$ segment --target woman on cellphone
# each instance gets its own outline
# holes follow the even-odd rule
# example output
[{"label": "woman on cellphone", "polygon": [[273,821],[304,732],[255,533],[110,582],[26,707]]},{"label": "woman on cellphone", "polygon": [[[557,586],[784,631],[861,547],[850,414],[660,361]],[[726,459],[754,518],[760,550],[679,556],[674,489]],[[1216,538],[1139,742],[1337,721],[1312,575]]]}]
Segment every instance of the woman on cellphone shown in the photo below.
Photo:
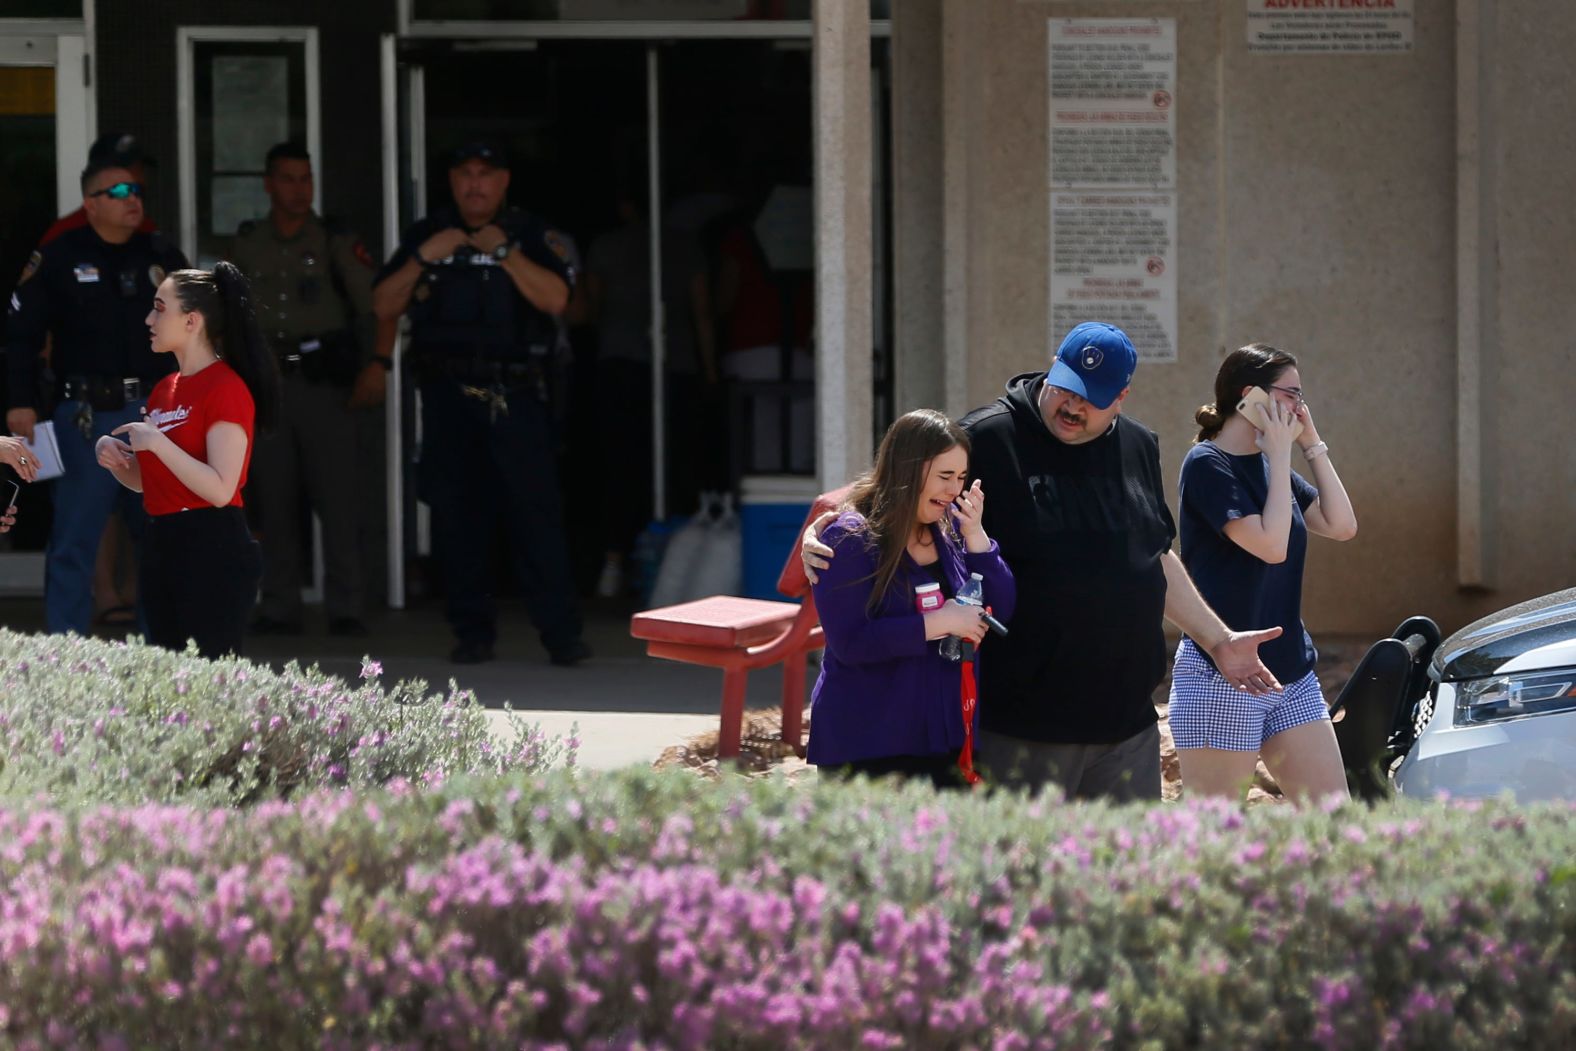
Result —
[{"label": "woman on cellphone", "polygon": [[150,520],[143,540],[140,589],[152,644],[181,651],[192,638],[205,658],[239,652],[262,572],[260,550],[247,528],[241,497],[253,448],[255,427],[271,425],[278,401],[278,369],[258,330],[246,278],[235,266],[222,261],[211,271],[179,270],[160,283],[147,322],[154,352],[173,354],[179,369],[158,382],[148,400],[145,419],[121,426],[97,442],[97,461],[129,489],[142,492]]},{"label": "woman on cellphone", "polygon": [[[1182,465],[1179,487],[1181,558],[1202,595],[1230,628],[1281,626],[1281,637],[1260,646],[1260,657],[1284,688],[1257,697],[1227,683],[1195,641],[1184,637],[1176,653],[1169,716],[1188,795],[1236,797],[1245,789],[1260,756],[1287,796],[1300,800],[1347,793],[1344,771],[1324,697],[1313,669],[1317,654],[1301,620],[1300,603],[1308,532],[1344,542],[1358,531],[1354,510],[1309,411],[1295,357],[1271,346],[1255,342],[1228,355],[1216,375],[1214,402],[1198,410],[1199,434]],[[1312,485],[1291,468],[1293,446],[1299,448],[1313,478]]]},{"label": "woman on cellphone", "polygon": [[[950,601],[972,572],[983,576],[985,601],[1001,621],[1010,617],[1015,598],[1013,578],[983,526],[984,493],[978,480],[965,491],[970,444],[966,433],[941,412],[919,409],[898,419],[884,436],[872,470],[856,482],[841,513],[820,538],[837,553],[813,587],[827,648],[814,690],[808,760],[829,773],[925,777],[938,787],[963,784],[957,762],[965,737],[960,697],[961,668],[937,652],[940,640],[953,635],[978,645],[987,630],[977,608]],[[917,610],[916,588],[936,583],[949,601],[928,613]]]}]

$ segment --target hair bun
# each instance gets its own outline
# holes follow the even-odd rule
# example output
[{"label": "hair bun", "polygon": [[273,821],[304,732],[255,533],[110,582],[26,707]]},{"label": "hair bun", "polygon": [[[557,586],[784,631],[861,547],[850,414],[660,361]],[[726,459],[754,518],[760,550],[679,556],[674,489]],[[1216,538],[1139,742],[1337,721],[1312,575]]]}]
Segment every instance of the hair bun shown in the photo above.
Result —
[{"label": "hair bun", "polygon": [[1207,429],[1213,429],[1222,425],[1224,421],[1224,416],[1218,407],[1212,403],[1200,407],[1195,414],[1195,422],[1201,427]]}]

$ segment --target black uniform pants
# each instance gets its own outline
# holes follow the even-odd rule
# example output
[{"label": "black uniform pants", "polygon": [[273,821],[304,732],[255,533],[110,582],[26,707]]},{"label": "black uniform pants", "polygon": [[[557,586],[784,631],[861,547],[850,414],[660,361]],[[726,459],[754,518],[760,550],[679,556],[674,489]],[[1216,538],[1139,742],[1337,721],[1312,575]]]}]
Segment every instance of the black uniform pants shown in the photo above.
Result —
[{"label": "black uniform pants", "polygon": [[448,619],[459,641],[491,644],[496,638],[496,607],[489,553],[501,516],[509,554],[530,616],[546,649],[555,653],[581,638],[582,624],[570,568],[548,408],[526,387],[505,391],[507,412],[465,393],[460,382],[436,376],[422,382],[422,447],[419,471],[422,496],[432,509],[434,548],[445,579]]},{"label": "black uniform pants", "polygon": [[149,642],[175,651],[183,651],[188,639],[195,639],[201,656],[212,658],[242,653],[243,635],[255,601],[262,570],[261,552],[248,529],[243,510],[237,507],[203,508],[150,517],[144,534],[139,594],[148,624]]},{"label": "black uniform pants", "polygon": [[325,573],[324,604],[328,618],[363,618],[365,609],[361,555],[358,542],[357,420],[346,404],[348,389],[331,383],[310,381],[295,371],[282,378],[279,419],[272,434],[258,436],[252,463],[249,497],[254,493],[265,562],[260,615],[279,621],[298,623],[302,620],[302,588],[308,575],[300,528],[303,494],[321,521]]}]

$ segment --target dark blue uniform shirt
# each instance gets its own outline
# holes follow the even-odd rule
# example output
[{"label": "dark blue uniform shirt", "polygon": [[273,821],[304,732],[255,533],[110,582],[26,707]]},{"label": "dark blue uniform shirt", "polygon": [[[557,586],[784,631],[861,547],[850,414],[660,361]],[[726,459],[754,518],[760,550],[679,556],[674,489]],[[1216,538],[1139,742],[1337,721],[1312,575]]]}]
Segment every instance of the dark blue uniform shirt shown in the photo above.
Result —
[{"label": "dark blue uniform shirt", "polygon": [[[416,353],[510,361],[523,359],[527,353],[547,354],[557,340],[554,319],[521,295],[499,260],[463,245],[449,258],[428,262],[413,291],[407,311],[412,325],[412,345]],[[575,279],[566,238],[539,219],[517,209],[507,209],[494,220],[507,234],[512,248],[561,277],[572,291]],[[451,205],[412,225],[377,277],[379,282],[402,267],[432,235],[450,227],[466,229],[456,210]]]},{"label": "dark blue uniform shirt", "polygon": [[89,226],[71,230],[39,249],[10,300],[7,335],[8,408],[39,408],[39,355],[52,335],[51,368],[56,377],[89,376],[155,380],[174,369],[173,358],[152,353],[146,321],[156,289],[168,272],[188,267],[186,257],[160,235],[138,232],[125,244],[109,244]]}]

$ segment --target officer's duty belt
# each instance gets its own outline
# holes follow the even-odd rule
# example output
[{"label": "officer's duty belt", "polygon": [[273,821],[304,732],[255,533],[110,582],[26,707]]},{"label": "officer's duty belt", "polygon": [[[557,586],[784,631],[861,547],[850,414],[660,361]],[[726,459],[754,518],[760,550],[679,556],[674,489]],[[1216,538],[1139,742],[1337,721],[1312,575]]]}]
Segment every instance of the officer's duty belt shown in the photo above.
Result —
[{"label": "officer's duty belt", "polygon": [[282,345],[277,353],[281,367],[289,367],[298,366],[303,356],[322,349],[322,339],[316,336],[299,338],[293,345]]},{"label": "officer's duty belt", "polygon": [[281,342],[275,344],[275,353],[281,373],[290,373],[300,368],[304,356],[320,351],[323,346],[323,338],[316,336],[303,336],[287,343]]},{"label": "officer's duty belt", "polygon": [[433,354],[418,354],[415,361],[418,374],[422,376],[439,375],[467,384],[515,386],[538,383],[544,376],[543,367],[538,363]]},{"label": "officer's duty belt", "polygon": [[85,401],[95,410],[110,411],[123,407],[125,403],[138,400],[150,393],[154,382],[138,377],[124,377],[93,374],[82,375],[67,375],[61,382],[60,399],[64,401]]},{"label": "officer's duty belt", "polygon": [[344,330],[335,330],[315,335],[304,335],[285,341],[273,341],[272,345],[280,368],[285,371],[290,371],[300,366],[305,359],[324,352],[331,354],[342,349],[346,342],[354,339],[352,334]]}]

